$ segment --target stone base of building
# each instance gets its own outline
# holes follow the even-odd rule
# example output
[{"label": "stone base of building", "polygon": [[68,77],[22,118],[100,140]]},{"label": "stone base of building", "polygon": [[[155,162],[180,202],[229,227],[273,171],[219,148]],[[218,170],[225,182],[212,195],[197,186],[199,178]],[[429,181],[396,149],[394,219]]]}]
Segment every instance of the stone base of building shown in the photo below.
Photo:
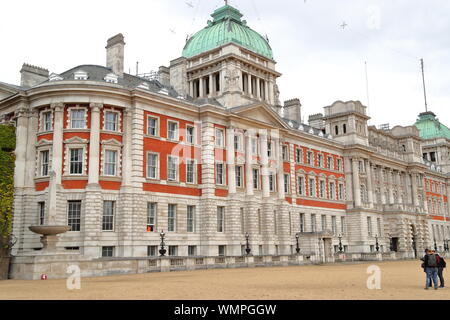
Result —
[{"label": "stone base of building", "polygon": [[[75,266],[79,267],[80,277],[93,277],[124,274],[139,274],[153,272],[167,272],[176,271],[229,268],[263,267],[297,265],[305,265],[340,262],[373,261],[384,261],[408,259],[413,259],[407,255],[396,252],[390,252],[384,253],[377,252],[373,253],[337,253],[328,257],[312,254],[301,254],[273,256],[229,256],[223,257],[219,256],[213,257],[156,257],[134,258],[105,258],[91,259],[78,254],[34,255],[13,257],[10,268],[10,279],[33,280],[41,279],[43,274],[49,279],[57,279],[66,278],[74,274]],[[447,252],[446,257],[450,257]]]}]

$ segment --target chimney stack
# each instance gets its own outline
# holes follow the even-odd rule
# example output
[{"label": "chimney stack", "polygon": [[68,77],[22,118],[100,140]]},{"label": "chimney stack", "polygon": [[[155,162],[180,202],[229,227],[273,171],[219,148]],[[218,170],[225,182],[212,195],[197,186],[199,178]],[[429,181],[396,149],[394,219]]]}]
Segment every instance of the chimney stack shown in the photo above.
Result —
[{"label": "chimney stack", "polygon": [[160,83],[164,85],[165,86],[170,86],[170,73],[169,68],[164,66],[160,66],[158,71],[159,79]]},{"label": "chimney stack", "polygon": [[23,87],[32,87],[37,85],[47,80],[48,80],[49,75],[49,71],[46,69],[39,67],[27,64],[24,63],[21,70],[20,69],[21,77],[21,84],[19,84]]},{"label": "chimney stack", "polygon": [[120,33],[107,40],[107,44],[106,48],[107,52],[107,57],[106,66],[112,69],[112,72],[120,77],[123,77],[124,67],[124,45],[125,47],[124,36]]},{"label": "chimney stack", "polygon": [[300,124],[301,122],[301,105],[300,100],[296,98],[297,99],[294,99],[288,100],[284,102],[284,118],[287,119],[295,121]]}]

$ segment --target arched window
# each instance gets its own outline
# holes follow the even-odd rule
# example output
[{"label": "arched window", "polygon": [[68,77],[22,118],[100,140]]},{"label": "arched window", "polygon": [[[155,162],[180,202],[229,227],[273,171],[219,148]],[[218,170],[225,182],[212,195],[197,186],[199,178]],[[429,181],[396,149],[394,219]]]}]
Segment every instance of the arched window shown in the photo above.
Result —
[{"label": "arched window", "polygon": [[337,124],[335,127],[335,134],[338,135],[339,134],[339,130]]},{"label": "arched window", "polygon": [[346,124],[343,124],[343,133],[346,134]]}]

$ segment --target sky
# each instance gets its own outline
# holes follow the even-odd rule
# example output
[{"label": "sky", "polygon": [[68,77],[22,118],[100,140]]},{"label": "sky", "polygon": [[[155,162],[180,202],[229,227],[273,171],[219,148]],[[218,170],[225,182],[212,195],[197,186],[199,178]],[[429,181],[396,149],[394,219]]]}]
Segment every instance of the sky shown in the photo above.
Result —
[{"label": "sky", "polygon": [[[443,122],[450,126],[450,1],[444,0],[229,0],[230,4],[241,10],[250,27],[268,37],[277,63],[276,69],[283,74],[278,80],[281,101],[299,97],[302,104],[302,117],[307,123],[308,115],[323,112],[323,108],[338,100],[358,100],[369,107],[370,124],[410,125],[414,123],[419,113],[425,111],[420,58],[424,59],[428,107]],[[15,84],[20,84],[20,68],[24,62],[46,68],[51,72],[59,73],[81,64],[106,64],[106,39],[120,32],[125,36],[125,71],[135,74],[138,60],[140,73],[156,70],[161,65],[169,65],[171,60],[180,57],[187,37],[205,27],[213,11],[225,3],[221,0],[82,0],[72,1],[50,0],[16,0],[6,2],[1,6],[4,13],[0,19],[0,37],[2,41],[0,48],[0,81]]]}]

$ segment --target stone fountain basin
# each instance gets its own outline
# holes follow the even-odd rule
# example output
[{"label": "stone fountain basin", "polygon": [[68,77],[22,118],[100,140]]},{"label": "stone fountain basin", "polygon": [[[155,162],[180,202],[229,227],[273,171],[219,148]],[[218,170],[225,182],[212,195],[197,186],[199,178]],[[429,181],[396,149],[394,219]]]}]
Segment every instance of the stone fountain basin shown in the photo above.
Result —
[{"label": "stone fountain basin", "polygon": [[55,235],[59,234],[64,233],[70,230],[72,228],[69,226],[30,226],[29,228],[32,232],[46,236],[51,235]]}]

